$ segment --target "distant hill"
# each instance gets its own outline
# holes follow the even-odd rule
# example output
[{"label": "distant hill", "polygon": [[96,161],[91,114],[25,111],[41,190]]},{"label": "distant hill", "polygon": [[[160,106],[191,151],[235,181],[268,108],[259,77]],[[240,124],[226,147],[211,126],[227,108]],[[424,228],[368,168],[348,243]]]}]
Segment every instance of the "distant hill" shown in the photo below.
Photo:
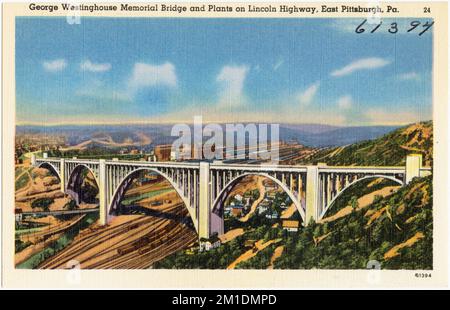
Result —
[{"label": "distant hill", "polygon": [[358,142],[364,140],[375,139],[399,127],[389,126],[371,126],[349,127],[322,126],[302,125],[292,126],[294,125],[286,125],[282,124],[280,127],[280,139],[286,141],[295,140],[303,145],[313,147],[317,147],[340,146]]},{"label": "distant hill", "polygon": [[322,150],[314,154],[308,161],[312,163],[322,162],[331,165],[384,165],[389,166],[404,165],[406,156],[412,153],[418,153],[423,155],[423,164],[427,166],[432,166],[433,144],[433,126],[431,120],[402,127],[373,140],[367,140],[345,146],[331,148]]},{"label": "distant hill", "polygon": [[118,149],[124,147],[145,147],[154,144],[163,144],[170,143],[176,138],[170,137],[171,126],[165,125],[69,125],[47,126],[25,126],[16,126],[16,135],[32,135],[55,136],[63,136],[69,149],[78,149],[82,150],[87,149],[101,148],[106,149]]},{"label": "distant hill", "polygon": [[[53,135],[64,136],[66,141],[69,146],[84,148],[102,147],[105,148],[117,148],[125,146],[147,146],[151,144],[161,144],[172,143],[177,137],[170,137],[172,125],[168,124],[149,124],[147,125],[70,125],[46,126],[17,126],[16,131],[17,135],[42,135],[49,136]],[[280,124],[279,134],[282,141],[296,141],[308,147],[319,147],[340,146],[364,140],[373,139],[377,138],[397,128],[392,126],[341,127],[319,124]]]}]

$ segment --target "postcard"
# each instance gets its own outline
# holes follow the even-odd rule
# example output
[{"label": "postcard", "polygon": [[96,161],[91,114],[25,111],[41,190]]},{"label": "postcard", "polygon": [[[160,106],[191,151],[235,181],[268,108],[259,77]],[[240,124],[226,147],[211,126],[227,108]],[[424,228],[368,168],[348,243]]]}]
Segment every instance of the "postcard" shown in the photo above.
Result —
[{"label": "postcard", "polygon": [[210,2],[13,3],[3,5],[2,192],[2,282],[5,287],[118,288],[381,288],[445,287],[447,283],[448,223],[448,29],[447,2],[382,2],[372,1],[355,3],[319,2],[228,3]]}]

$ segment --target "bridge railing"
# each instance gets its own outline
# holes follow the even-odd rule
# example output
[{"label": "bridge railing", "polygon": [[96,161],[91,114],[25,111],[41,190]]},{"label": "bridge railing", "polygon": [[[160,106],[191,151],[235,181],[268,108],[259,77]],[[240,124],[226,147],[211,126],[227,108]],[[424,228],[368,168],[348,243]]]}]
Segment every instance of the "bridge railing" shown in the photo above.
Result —
[{"label": "bridge railing", "polygon": [[[211,162],[209,168],[215,170],[233,170],[262,171],[293,172],[303,173],[307,171],[308,165],[284,165],[262,164],[228,164],[219,162]],[[353,173],[372,173],[401,174],[405,174],[405,166],[333,166],[321,165],[317,165],[319,172],[328,173],[340,173],[344,172]],[[179,168],[190,169],[195,168],[199,168],[201,162],[173,162],[169,161],[161,162],[136,161],[124,160],[105,160],[105,164],[121,166],[121,165],[141,167],[150,167]],[[63,160],[67,163],[88,164],[100,164],[100,159],[84,159],[68,158]],[[41,163],[45,162],[54,163],[60,163],[62,158],[50,157],[44,158],[40,157],[36,157],[34,163]],[[420,175],[423,176],[429,175],[432,171],[432,167],[420,167]]]},{"label": "bridge railing", "polygon": [[[317,166],[320,172],[340,172],[347,169],[349,172],[362,173],[370,171],[371,169],[380,172],[380,170],[396,172],[395,171],[401,172],[405,170],[405,166],[329,166],[325,164],[311,165],[283,165],[260,163],[254,164],[242,163],[244,164],[236,163],[231,164],[218,161],[212,161],[210,164],[210,168],[215,169],[222,169],[251,170],[255,169],[272,170],[280,171],[284,170],[293,172],[297,170],[300,172],[305,172],[308,166]],[[164,161],[158,162],[138,160],[122,160],[114,159],[112,160],[105,160],[105,164],[124,165],[133,165],[157,167],[163,167],[194,168],[200,166],[200,162],[188,162]],[[71,158],[47,157],[35,157],[35,160],[39,162],[59,162],[62,158],[68,163],[93,164],[100,162],[101,159]],[[432,167],[420,167],[420,170],[424,172],[431,171]]]}]

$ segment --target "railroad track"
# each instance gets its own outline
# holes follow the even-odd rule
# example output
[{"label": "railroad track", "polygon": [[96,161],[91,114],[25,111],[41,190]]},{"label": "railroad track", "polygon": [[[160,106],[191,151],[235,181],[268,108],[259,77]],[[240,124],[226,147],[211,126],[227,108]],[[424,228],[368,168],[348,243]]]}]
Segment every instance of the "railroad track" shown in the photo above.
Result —
[{"label": "railroad track", "polygon": [[[38,267],[51,269],[60,268],[67,268],[66,264],[72,260],[78,260],[82,269],[125,269],[146,268],[150,267],[153,263],[185,247],[197,239],[196,233],[183,224],[173,220],[153,217],[149,216],[143,216],[104,230],[95,230],[87,234],[83,234],[76,242],[47,260]],[[101,250],[93,255],[89,256],[89,251],[95,251],[96,247],[104,246],[105,242],[112,242],[111,246]],[[179,213],[181,218],[185,215],[182,208]],[[170,211],[175,210],[171,206]]]},{"label": "railroad track", "polygon": [[78,255],[85,251],[94,247],[106,241],[112,237],[118,234],[123,233],[123,229],[130,226],[143,221],[147,221],[151,219],[145,219],[143,215],[142,217],[118,225],[114,227],[109,230],[100,232],[100,235],[96,234],[96,230],[88,235],[84,236],[80,239],[74,244],[69,246],[65,249],[42,263],[38,268],[48,268],[52,265],[60,265],[59,261],[63,258],[67,262],[74,258]]},{"label": "railroad track", "polygon": [[120,248],[116,248],[118,253],[103,262],[100,262],[94,265],[91,265],[87,268],[100,268],[104,269],[109,268],[116,268],[122,264],[127,264],[131,260],[135,259],[141,255],[140,250],[141,249],[149,244],[156,242],[159,239],[164,239],[164,236],[167,236],[169,233],[172,234],[178,230],[181,231],[181,227],[177,222],[168,223],[166,221],[165,225],[159,225],[158,229],[151,230],[155,236],[150,237],[147,244],[140,246],[134,247],[134,241],[129,242],[125,247],[132,246],[131,251],[123,254],[119,253]]},{"label": "railroad track", "polygon": [[131,259],[126,262],[119,264],[114,267],[116,269],[145,269],[149,268],[152,264],[184,248],[189,244],[195,241],[197,237],[193,232],[192,235],[188,234],[182,234],[179,236],[174,237],[162,243],[148,252],[144,254],[139,255],[135,253],[136,259]]},{"label": "railroad track", "polygon": [[[109,249],[105,251],[100,252],[95,255],[90,257],[81,263],[82,264],[99,257],[104,256],[109,253],[114,253],[112,256],[108,256],[97,262],[89,264],[86,264],[85,268],[89,269],[102,268],[101,266],[106,265],[110,263],[114,264],[118,260],[122,260],[123,258],[127,258],[129,253],[123,254],[118,253],[118,250],[122,247],[131,246],[137,240],[130,240],[132,241],[121,242],[117,243]],[[161,219],[156,223],[149,227],[144,227],[144,230],[148,230],[147,235],[151,233],[155,230],[157,230],[161,227],[167,225],[164,220]]]},{"label": "railroad track", "polygon": [[[189,229],[176,223],[161,229],[154,233],[160,234],[156,237],[161,240],[157,246],[153,246],[153,254],[146,252],[144,253],[140,250],[144,249],[151,248],[151,245],[145,245],[134,249],[130,252],[122,255],[118,253],[111,257],[95,264],[87,266],[88,269],[129,269],[136,265],[144,266],[141,268],[147,268],[152,265],[155,261],[165,257],[180,249],[185,248],[187,244],[191,243],[197,239],[196,234]],[[157,258],[152,258],[156,250],[159,254]],[[191,232],[192,236],[189,241],[189,243],[187,243],[189,236],[188,232]],[[173,245],[172,240],[177,240],[178,244]],[[171,237],[164,238],[164,236],[169,236]]]},{"label": "railroad track", "polygon": [[44,226],[42,230],[41,230],[34,232],[24,234],[19,236],[20,239],[29,241],[34,240],[35,243],[38,239],[40,243],[41,242],[45,242],[48,239],[54,235],[62,233],[68,230],[79,223],[86,215],[86,213],[75,218],[72,222],[59,224],[55,225],[54,227],[46,230]]}]

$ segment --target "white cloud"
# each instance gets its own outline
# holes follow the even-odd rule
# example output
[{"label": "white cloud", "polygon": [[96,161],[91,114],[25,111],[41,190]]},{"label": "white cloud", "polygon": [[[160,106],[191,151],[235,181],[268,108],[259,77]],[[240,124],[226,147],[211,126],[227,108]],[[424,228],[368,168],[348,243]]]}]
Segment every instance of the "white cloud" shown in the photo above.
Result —
[{"label": "white cloud", "polygon": [[320,84],[318,81],[310,86],[305,90],[303,92],[299,93],[297,97],[301,105],[302,106],[306,106],[310,104],[315,96],[319,88]]},{"label": "white cloud", "polygon": [[401,74],[399,76],[400,81],[401,80],[420,80],[420,75],[418,73],[414,72],[409,72]]},{"label": "white cloud", "polygon": [[81,70],[85,71],[96,72],[102,72],[109,71],[111,68],[112,67],[110,63],[93,63],[89,60],[87,60],[80,64],[80,66]]},{"label": "white cloud", "polygon": [[236,106],[241,104],[244,102],[244,98],[243,89],[245,80],[249,70],[247,66],[241,65],[243,66],[224,66],[218,75],[216,80],[222,84],[222,89],[219,100],[219,104],[225,106]]},{"label": "white cloud", "polygon": [[54,60],[48,61],[44,61],[43,64],[44,69],[47,71],[52,72],[56,72],[61,71],[66,68],[67,64],[66,60],[64,59],[56,59]]},{"label": "white cloud", "polygon": [[128,83],[129,89],[134,90],[145,87],[164,86],[175,87],[177,84],[177,78],[175,70],[175,66],[171,62],[167,62],[161,65],[155,65],[143,63],[135,63],[133,70],[132,75]]},{"label": "white cloud", "polygon": [[337,102],[339,108],[342,109],[347,109],[351,108],[351,107],[353,103],[352,97],[350,95],[346,95],[341,97],[340,97]]},{"label": "white cloud", "polygon": [[338,77],[347,75],[352,73],[356,71],[363,70],[375,69],[383,67],[389,64],[390,62],[382,58],[373,57],[371,58],[365,58],[357,60],[337,70],[333,71],[330,75],[334,77]]},{"label": "white cloud", "polygon": [[285,60],[281,59],[277,61],[277,64],[276,62],[273,68],[274,71],[276,71],[283,65],[284,61]]}]

